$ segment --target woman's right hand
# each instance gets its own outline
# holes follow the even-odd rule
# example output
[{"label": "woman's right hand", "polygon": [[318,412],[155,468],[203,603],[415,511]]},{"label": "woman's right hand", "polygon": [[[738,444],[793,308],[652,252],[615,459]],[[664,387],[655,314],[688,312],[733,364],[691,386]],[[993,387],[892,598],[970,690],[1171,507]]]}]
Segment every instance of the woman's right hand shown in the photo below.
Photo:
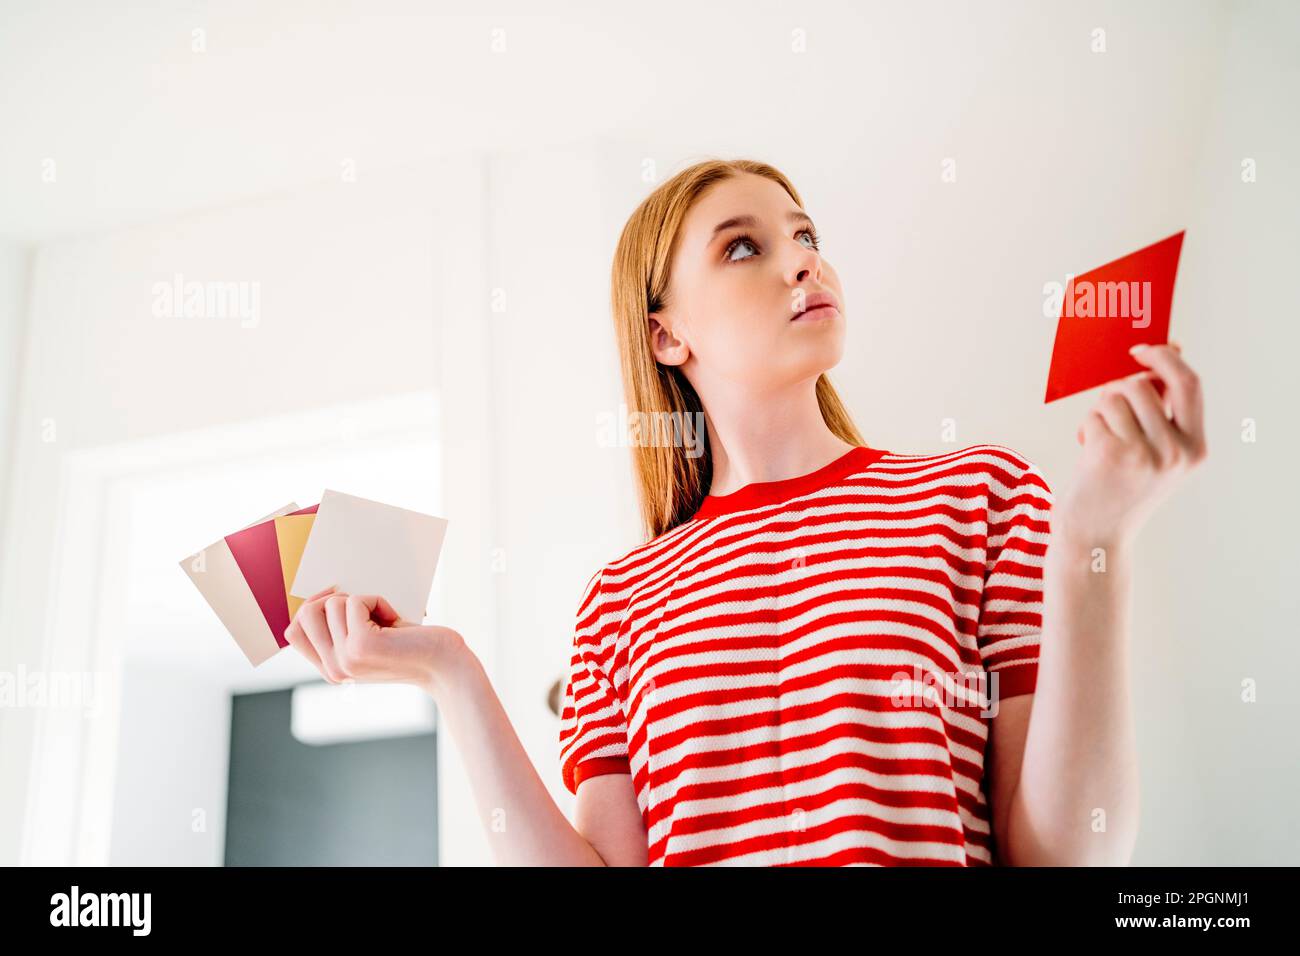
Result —
[{"label": "woman's right hand", "polygon": [[402,619],[384,597],[376,595],[349,595],[331,587],[302,602],[284,636],[288,642],[315,666],[326,680],[337,685],[348,680],[413,683],[432,695],[440,677],[463,659],[468,649],[461,635],[448,627],[417,625]]}]

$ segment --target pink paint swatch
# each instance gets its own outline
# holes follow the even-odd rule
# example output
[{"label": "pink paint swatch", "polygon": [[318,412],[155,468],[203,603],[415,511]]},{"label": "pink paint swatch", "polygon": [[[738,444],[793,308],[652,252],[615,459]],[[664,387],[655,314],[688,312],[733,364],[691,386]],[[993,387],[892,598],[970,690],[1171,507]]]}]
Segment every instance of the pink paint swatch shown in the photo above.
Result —
[{"label": "pink paint swatch", "polygon": [[[288,646],[283,634],[290,624],[285,585],[273,518],[226,536],[225,540],[279,647]],[[318,504],[291,513],[296,515],[317,513]]]}]

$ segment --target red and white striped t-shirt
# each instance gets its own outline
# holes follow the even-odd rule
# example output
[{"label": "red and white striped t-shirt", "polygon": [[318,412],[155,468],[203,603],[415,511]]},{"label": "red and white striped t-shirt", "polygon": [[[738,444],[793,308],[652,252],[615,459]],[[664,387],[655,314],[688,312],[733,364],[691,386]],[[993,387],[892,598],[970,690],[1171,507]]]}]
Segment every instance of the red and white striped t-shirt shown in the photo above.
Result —
[{"label": "red and white striped t-shirt", "polygon": [[859,446],[816,472],[790,479],[750,484],[731,494],[707,497],[693,519],[632,550],[594,574],[580,602],[559,738],[563,779],[571,793],[589,776],[630,772],[647,832],[650,865],[985,865],[996,862],[984,776],[985,747],[996,700],[1034,691],[1042,617],[1042,574],[1053,494],[1039,468],[1006,446],[978,445],[940,455],[903,455]]}]

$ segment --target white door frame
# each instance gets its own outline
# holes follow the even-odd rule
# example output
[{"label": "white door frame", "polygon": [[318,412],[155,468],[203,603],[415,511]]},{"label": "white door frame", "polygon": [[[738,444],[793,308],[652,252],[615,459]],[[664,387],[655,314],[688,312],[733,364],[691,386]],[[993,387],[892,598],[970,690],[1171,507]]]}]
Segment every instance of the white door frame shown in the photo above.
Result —
[{"label": "white door frame", "polygon": [[[27,792],[28,817],[24,829],[21,862],[25,865],[107,865],[112,815],[119,713],[118,682],[124,570],[114,557],[122,548],[120,493],[127,484],[247,456],[337,444],[341,425],[355,439],[410,437],[427,441],[443,424],[435,394],[426,391],[191,433],[68,453],[63,457],[60,485],[60,516],[42,664],[45,675],[93,672],[100,695],[92,714],[83,708],[36,708],[35,738]],[[440,592],[446,595],[468,594],[478,586],[474,567],[463,560],[440,561]],[[439,789],[457,790],[463,769],[439,740]],[[465,843],[450,834],[444,864],[466,855]],[[453,805],[444,809],[439,830],[449,818],[463,823],[464,808]],[[469,853],[470,862],[484,862],[481,854]]]},{"label": "white door frame", "polygon": [[[438,158],[428,174],[458,187],[439,192],[433,230],[437,241],[432,273],[440,314],[428,317],[438,328],[439,343],[430,376],[448,403],[437,422],[446,515],[451,521],[438,568],[448,625],[460,631],[493,677],[499,673],[498,586],[491,556],[499,543],[494,489],[496,423],[489,252],[490,168],[482,155]],[[62,454],[59,468],[59,517],[53,529],[46,608],[40,635],[40,666],[46,671],[114,670],[118,649],[104,644],[105,622],[119,612],[113,562],[105,562],[102,548],[114,538],[112,496],[122,480],[238,455],[336,433],[348,412],[335,407],[254,425],[202,430],[177,443],[175,435]],[[33,714],[33,742],[22,810],[20,863],[43,865],[105,863],[112,794],[103,781],[111,780],[116,742],[116,707],[107,707],[113,717],[101,725],[83,716],[37,708]],[[481,865],[491,861],[485,834],[453,740],[439,738],[439,852],[444,865]],[[390,423],[424,421],[393,408]],[[372,403],[361,403],[354,421],[363,422],[374,411]]]}]

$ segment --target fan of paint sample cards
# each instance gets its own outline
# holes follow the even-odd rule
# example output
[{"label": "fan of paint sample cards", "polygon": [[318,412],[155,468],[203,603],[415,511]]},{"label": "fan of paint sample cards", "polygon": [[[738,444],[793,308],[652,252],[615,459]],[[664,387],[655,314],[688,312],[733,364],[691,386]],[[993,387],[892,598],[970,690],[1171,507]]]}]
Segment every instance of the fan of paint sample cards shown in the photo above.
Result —
[{"label": "fan of paint sample cards", "polygon": [[300,509],[292,502],[179,562],[253,666],[258,666],[288,645],[283,635],[303,600],[333,585],[348,594],[376,594],[384,596],[405,621],[422,622],[447,526],[447,520],[326,489],[319,504]]}]

